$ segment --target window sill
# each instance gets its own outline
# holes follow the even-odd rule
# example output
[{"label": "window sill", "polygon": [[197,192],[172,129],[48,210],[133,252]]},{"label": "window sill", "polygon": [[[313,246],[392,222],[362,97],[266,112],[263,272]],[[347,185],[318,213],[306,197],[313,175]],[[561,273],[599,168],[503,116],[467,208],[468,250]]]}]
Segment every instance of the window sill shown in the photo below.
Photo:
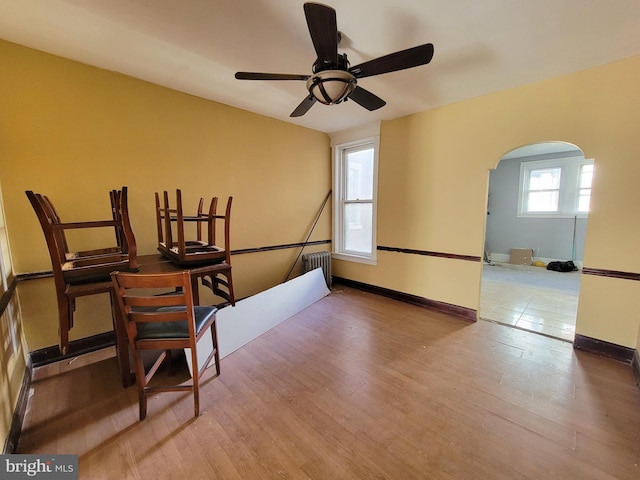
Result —
[{"label": "window sill", "polygon": [[342,253],[338,253],[334,252],[332,255],[333,259],[349,261],[357,263],[361,263],[371,265],[377,265],[377,258],[373,257],[368,257],[351,254]]},{"label": "window sill", "polygon": [[575,217],[579,218],[584,219],[588,218],[588,214],[582,213],[518,213],[516,218],[526,218],[533,219],[537,218],[544,219],[550,219],[554,218],[561,219],[571,219]]}]

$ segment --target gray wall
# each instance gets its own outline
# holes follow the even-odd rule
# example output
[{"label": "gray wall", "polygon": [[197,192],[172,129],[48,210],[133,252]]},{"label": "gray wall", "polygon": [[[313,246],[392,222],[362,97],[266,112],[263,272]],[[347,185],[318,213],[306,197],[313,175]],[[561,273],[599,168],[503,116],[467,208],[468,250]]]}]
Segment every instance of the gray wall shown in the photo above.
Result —
[{"label": "gray wall", "polygon": [[575,246],[575,255],[572,259],[574,228],[574,218],[518,218],[517,213],[520,165],[524,161],[544,159],[540,158],[526,157],[528,158],[502,159],[496,169],[490,172],[487,224],[485,240],[491,253],[508,254],[512,248],[534,248],[534,256],[559,260],[574,260],[582,262],[587,219],[581,218],[576,219]]}]

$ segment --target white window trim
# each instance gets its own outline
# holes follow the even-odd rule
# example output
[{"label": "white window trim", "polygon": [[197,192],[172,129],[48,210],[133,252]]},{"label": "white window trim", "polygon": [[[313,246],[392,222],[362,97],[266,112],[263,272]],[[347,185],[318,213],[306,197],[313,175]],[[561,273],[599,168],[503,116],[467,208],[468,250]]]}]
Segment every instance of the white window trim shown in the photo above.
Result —
[{"label": "white window trim", "polygon": [[[332,258],[377,266],[377,206],[379,143],[379,122],[363,127],[348,131],[335,133],[331,136],[333,177],[333,217],[334,221],[333,236],[333,247]],[[345,179],[341,156],[341,151],[366,144],[373,144],[374,150],[373,196],[372,203],[372,250],[370,255],[343,252],[343,215],[341,195],[345,189],[344,183]]]},{"label": "white window trim", "polygon": [[[543,160],[525,161],[521,162],[520,167],[520,177],[518,191],[518,195],[517,218],[588,218],[588,212],[578,212],[579,173],[582,165],[594,165],[594,159],[587,159],[581,156],[573,156],[569,157]],[[557,212],[526,212],[525,207],[526,199],[524,194],[525,186],[528,182],[529,173],[533,170],[548,168],[552,168],[557,167],[562,168],[560,188],[559,209]]]}]

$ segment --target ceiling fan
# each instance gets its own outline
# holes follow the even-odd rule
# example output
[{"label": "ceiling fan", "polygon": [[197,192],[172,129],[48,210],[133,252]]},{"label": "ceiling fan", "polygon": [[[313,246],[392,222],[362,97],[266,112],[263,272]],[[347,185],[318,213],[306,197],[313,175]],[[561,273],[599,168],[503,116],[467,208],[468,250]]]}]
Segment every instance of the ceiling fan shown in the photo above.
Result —
[{"label": "ceiling fan", "polygon": [[387,103],[374,94],[356,84],[358,79],[405,69],[427,64],[431,61],[434,51],[433,45],[429,43],[393,53],[351,67],[345,53],[338,53],[338,46],[341,35],[337,28],[336,11],[331,7],[322,4],[309,2],[304,4],[304,11],[311,38],[316,52],[317,58],[312,67],[313,75],[246,72],[237,72],[234,78],[242,80],[304,80],[309,94],[289,116],[294,117],[303,116],[318,101],[326,105],[337,104],[349,98],[370,111],[383,107]]}]

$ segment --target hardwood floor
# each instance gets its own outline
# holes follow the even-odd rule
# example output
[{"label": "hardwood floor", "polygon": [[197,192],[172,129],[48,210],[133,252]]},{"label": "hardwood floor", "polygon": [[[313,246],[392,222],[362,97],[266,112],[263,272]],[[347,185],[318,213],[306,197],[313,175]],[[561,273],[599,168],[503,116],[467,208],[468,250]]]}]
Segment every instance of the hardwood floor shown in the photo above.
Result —
[{"label": "hardwood floor", "polygon": [[108,358],[70,370],[52,368],[36,377],[18,453],[78,453],[80,479],[259,479],[263,478],[310,479],[542,479],[557,478],[640,479],[640,393],[629,365],[573,350],[571,344],[489,322],[472,323],[422,308],[339,286],[332,294],[223,359],[220,378],[210,368],[201,391],[201,417],[193,418],[192,396],[181,393],[163,393],[149,399],[147,420],[139,423],[136,388],[122,389],[115,358]]}]

